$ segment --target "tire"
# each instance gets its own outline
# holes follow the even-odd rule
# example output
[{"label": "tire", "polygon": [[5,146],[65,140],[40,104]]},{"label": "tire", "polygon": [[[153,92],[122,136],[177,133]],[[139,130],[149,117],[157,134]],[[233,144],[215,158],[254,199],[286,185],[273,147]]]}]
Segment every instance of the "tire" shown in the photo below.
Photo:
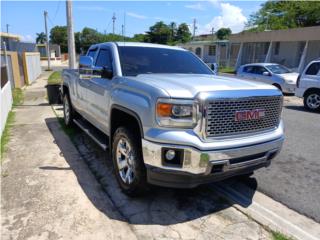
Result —
[{"label": "tire", "polygon": [[310,111],[317,112],[315,111],[320,111],[320,90],[313,90],[313,91],[306,92],[308,93],[304,96],[304,107]]},{"label": "tire", "polygon": [[68,92],[63,95],[63,107],[64,121],[66,126],[69,127],[73,125],[73,120],[75,115],[70,99]]},{"label": "tire", "polygon": [[130,196],[136,196],[140,195],[144,193],[148,190],[148,186],[146,178],[146,169],[143,160],[141,146],[141,140],[140,136],[132,131],[125,127],[119,127],[115,132],[113,136],[112,151],[112,159],[114,167],[116,179],[122,191],[126,194]]}]

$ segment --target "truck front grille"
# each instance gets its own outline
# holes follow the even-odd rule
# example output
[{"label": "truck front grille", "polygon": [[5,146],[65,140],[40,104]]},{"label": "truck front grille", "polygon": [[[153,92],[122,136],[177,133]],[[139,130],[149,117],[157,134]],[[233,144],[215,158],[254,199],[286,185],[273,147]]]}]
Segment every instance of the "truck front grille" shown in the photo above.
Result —
[{"label": "truck front grille", "polygon": [[[207,121],[206,122],[206,137],[219,137],[223,136],[245,134],[265,131],[275,129],[279,124],[283,101],[282,96],[269,96],[267,97],[253,97],[233,99],[221,99],[210,100],[207,105],[206,114]],[[237,121],[235,116],[237,112],[258,110],[264,110],[264,116],[258,119],[250,119]]]}]

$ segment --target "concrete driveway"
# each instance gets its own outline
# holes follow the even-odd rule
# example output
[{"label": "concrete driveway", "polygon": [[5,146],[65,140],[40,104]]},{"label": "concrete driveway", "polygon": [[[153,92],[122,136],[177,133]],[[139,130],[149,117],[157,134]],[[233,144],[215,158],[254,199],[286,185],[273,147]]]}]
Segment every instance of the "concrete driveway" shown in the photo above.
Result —
[{"label": "concrete driveway", "polygon": [[45,101],[45,86],[48,72],[25,91],[26,99],[23,106],[16,107],[16,121],[11,132],[11,138],[1,168],[1,185],[2,189],[1,200],[1,239],[272,239],[271,234],[263,227],[239,211],[231,205],[208,185],[191,190],[181,190],[154,188],[151,193],[142,198],[132,199],[125,196],[118,188],[112,173],[111,161],[107,158],[107,153],[102,151],[79,131],[71,132],[73,141],[65,134],[50,106]]}]

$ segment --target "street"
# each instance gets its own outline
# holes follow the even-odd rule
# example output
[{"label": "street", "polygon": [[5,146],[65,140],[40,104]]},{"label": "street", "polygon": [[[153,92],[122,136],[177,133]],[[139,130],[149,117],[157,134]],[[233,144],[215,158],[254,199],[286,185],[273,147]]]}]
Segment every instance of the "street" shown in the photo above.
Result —
[{"label": "street", "polygon": [[258,190],[270,196],[276,200],[281,202],[291,208],[320,222],[320,166],[320,158],[319,154],[320,146],[319,138],[320,128],[320,114],[309,112],[304,110],[302,100],[292,96],[286,96],[285,98],[282,116],[285,124],[286,139],[282,151],[273,161],[270,167],[266,169],[261,169],[256,172],[254,176],[258,184]]}]

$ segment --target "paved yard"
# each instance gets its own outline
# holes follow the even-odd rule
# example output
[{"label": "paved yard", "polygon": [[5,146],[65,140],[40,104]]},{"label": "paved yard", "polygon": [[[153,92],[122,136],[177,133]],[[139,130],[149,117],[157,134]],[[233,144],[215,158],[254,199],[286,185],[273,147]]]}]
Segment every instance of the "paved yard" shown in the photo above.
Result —
[{"label": "paved yard", "polygon": [[1,200],[1,239],[156,239],[271,239],[271,235],[261,226],[234,208],[208,185],[192,190],[179,190],[156,188],[148,195],[139,199],[130,199],[119,191],[112,173],[111,163],[106,153],[99,149],[79,130],[74,137],[74,145],[61,128],[51,108],[45,101],[45,86],[47,74],[26,90],[26,100],[23,106],[16,108],[16,121],[12,130],[12,134],[1,169],[1,185],[2,189]]}]

